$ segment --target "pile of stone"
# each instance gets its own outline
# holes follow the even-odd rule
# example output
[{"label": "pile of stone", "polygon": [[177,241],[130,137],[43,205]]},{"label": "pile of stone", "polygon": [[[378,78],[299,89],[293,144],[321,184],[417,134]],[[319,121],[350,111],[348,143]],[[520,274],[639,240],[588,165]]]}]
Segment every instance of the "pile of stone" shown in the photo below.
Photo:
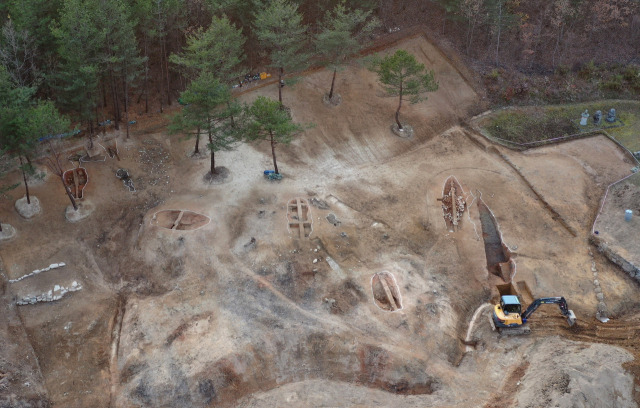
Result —
[{"label": "pile of stone", "polygon": [[77,291],[82,289],[82,285],[77,282],[78,281],[73,281],[70,287],[66,287],[58,285],[55,285],[53,289],[39,295],[28,295],[17,301],[16,300],[16,305],[28,305],[37,303],[42,302],[50,302],[55,301],[60,299],[67,293]]},{"label": "pile of stone", "polygon": [[604,296],[598,277],[598,273],[591,249],[589,249],[589,254],[591,258],[592,262],[591,270],[593,274],[594,280],[593,282],[594,286],[594,291],[596,295],[598,302],[596,314],[596,318],[602,322],[605,323],[609,321],[608,314],[607,306],[605,302]]},{"label": "pile of stone", "polygon": [[67,265],[63,262],[59,262],[61,263],[54,263],[43,269],[37,269],[28,274],[23,276],[16,279],[9,280],[10,283],[14,283],[22,280],[29,277],[39,274],[39,273],[62,267]]}]

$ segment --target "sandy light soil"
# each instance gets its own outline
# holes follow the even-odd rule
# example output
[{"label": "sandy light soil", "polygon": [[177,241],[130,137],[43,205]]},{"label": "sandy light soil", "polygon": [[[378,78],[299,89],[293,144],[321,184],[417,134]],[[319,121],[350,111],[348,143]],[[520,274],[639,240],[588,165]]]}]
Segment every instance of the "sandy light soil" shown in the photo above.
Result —
[{"label": "sandy light soil", "polygon": [[[405,106],[401,117],[416,130],[412,139],[399,139],[390,131],[396,100],[381,97],[374,74],[355,64],[339,75],[337,85],[343,103],[330,107],[322,102],[331,73],[317,70],[283,93],[294,120],[316,124],[288,146],[277,147],[283,181],[267,181],[261,172],[272,167],[268,145],[243,145],[216,158],[231,173],[227,182],[215,185],[203,181],[209,161],[187,158],[194,142],[166,135],[161,127],[141,120],[131,139],[119,142],[121,160],[85,164],[91,180],[83,193],[96,207],[89,217],[76,223],[65,222],[66,196],[55,177],[31,188],[43,207],[40,216],[25,221],[12,209],[19,190],[0,209],[0,219],[18,229],[16,238],[0,243],[4,279],[14,279],[58,261],[67,265],[3,286],[2,308],[7,313],[0,364],[0,406],[47,406],[61,407],[354,406],[521,407],[568,406],[635,407],[638,401],[638,308],[636,283],[589,248],[588,237],[603,189],[629,170],[615,146],[605,139],[589,139],[518,153],[495,147],[458,124],[479,110],[480,98],[443,56],[421,36],[398,43],[434,70],[441,87],[425,103]],[[471,320],[478,307],[495,299],[498,277],[489,272],[477,201],[480,196],[491,210],[518,269],[514,281],[525,281],[530,297],[565,296],[580,322],[570,330],[553,305],[541,308],[531,321],[532,336],[509,337],[490,331],[487,306]],[[466,206],[458,231],[450,232],[440,203],[445,180],[453,174],[460,183]],[[18,294],[75,281],[83,287],[58,301],[17,307],[11,302]],[[310,236],[299,238],[288,203],[298,197],[309,201]],[[599,301],[594,290],[592,268],[598,269],[613,326],[594,320]],[[129,170],[137,190],[130,193],[114,175],[119,167]],[[247,102],[259,95],[278,96],[273,85],[241,96]],[[27,355],[37,357],[37,363],[24,363]],[[596,153],[606,155],[607,160],[593,160]]]}]

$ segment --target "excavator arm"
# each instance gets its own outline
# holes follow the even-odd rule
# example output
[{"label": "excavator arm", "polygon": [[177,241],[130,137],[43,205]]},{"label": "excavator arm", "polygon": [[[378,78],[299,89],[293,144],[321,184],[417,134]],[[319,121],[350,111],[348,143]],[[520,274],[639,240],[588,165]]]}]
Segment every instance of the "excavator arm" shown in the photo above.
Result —
[{"label": "excavator arm", "polygon": [[546,298],[541,298],[537,299],[532,303],[528,307],[522,315],[522,320],[524,324],[528,319],[538,308],[542,304],[558,304],[562,315],[566,317],[569,325],[572,326],[574,325],[577,319],[573,311],[568,308],[568,305],[564,297],[550,297]]}]

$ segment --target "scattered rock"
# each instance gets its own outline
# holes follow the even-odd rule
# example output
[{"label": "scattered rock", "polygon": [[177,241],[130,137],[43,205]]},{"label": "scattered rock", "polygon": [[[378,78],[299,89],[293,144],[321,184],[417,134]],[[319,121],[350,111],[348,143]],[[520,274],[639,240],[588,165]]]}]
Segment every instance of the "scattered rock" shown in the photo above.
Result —
[{"label": "scattered rock", "polygon": [[330,206],[323,200],[321,200],[315,197],[313,197],[309,199],[309,203],[315,207],[322,210],[326,210],[330,209]]},{"label": "scattered rock", "polygon": [[62,298],[66,293],[78,291],[82,289],[82,285],[77,282],[78,281],[73,281],[70,287],[66,287],[58,285],[54,285],[53,289],[39,295],[28,295],[16,301],[16,305],[22,306],[23,305],[30,305],[42,302],[50,302],[58,300]]},{"label": "scattered rock", "polygon": [[248,243],[244,244],[244,249],[247,250],[252,250],[256,248],[257,244],[256,238],[252,237]]},{"label": "scattered rock", "polygon": [[337,226],[341,224],[341,220],[340,222],[336,217],[335,214],[331,213],[326,217],[326,218],[328,222],[335,226]]},{"label": "scattered rock", "polygon": [[67,265],[63,262],[59,262],[61,263],[55,263],[50,265],[50,266],[43,269],[37,269],[28,274],[27,274],[15,279],[9,280],[9,283],[14,283],[22,280],[31,276],[37,275],[37,274],[61,267],[65,266]]}]

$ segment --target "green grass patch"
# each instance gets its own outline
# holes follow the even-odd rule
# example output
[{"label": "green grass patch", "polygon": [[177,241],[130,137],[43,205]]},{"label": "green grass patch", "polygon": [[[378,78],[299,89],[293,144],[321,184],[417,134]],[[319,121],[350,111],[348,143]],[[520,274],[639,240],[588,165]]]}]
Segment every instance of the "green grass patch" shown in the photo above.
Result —
[{"label": "green grass patch", "polygon": [[[521,144],[547,140],[560,137],[600,130],[605,130],[633,152],[640,150],[640,101],[599,101],[579,104],[538,107],[526,107],[500,111],[493,113],[479,124],[490,136]],[[618,120],[612,124],[605,121],[608,111],[615,107]],[[597,110],[601,110],[603,115],[602,121],[599,126],[595,126],[592,119],[593,115]],[[580,126],[581,112],[589,111],[590,117],[587,126]]]}]

